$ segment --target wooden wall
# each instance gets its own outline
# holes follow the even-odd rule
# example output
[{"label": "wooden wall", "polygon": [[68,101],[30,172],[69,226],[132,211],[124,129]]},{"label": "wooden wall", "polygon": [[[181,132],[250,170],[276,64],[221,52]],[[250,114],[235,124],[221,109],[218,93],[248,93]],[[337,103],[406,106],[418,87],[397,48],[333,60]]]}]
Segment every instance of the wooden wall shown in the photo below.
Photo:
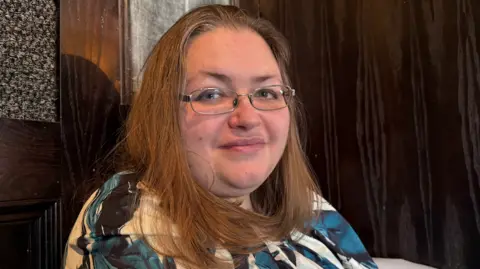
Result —
[{"label": "wooden wall", "polygon": [[254,14],[271,20],[290,40],[293,51],[292,73],[294,85],[306,107],[309,123],[309,142],[308,153],[325,195],[353,225],[374,256],[399,257],[441,268],[480,268],[480,150],[479,146],[480,48],[477,40],[480,36],[480,2],[471,0],[406,1],[402,0],[297,0],[244,0],[239,3]]},{"label": "wooden wall", "polygon": [[8,119],[0,119],[0,236],[4,242],[0,245],[0,268],[59,268],[61,248],[61,222],[60,163],[61,148],[60,139],[60,127],[58,123],[50,123]]},{"label": "wooden wall", "polygon": [[[4,63],[0,72],[0,102],[3,103],[0,113],[4,118],[0,118],[0,237],[3,241],[0,245],[0,269],[21,268],[59,268],[62,249],[62,236],[61,157],[62,151],[60,131],[60,123],[56,121],[57,115],[53,107],[57,88],[51,72],[55,62],[55,43],[50,43],[56,34],[54,30],[56,13],[58,2],[49,2],[38,8],[40,2],[2,1],[2,20],[0,28],[10,27],[10,30],[4,31],[0,34],[2,41],[0,59],[16,66],[9,69]],[[44,15],[41,25],[37,20],[40,14]],[[27,28],[38,23],[38,29]],[[46,39],[38,38],[39,34],[45,35]],[[21,29],[12,30],[13,24]],[[40,103],[46,107],[39,108]],[[14,84],[22,86],[15,88]],[[16,113],[4,113],[8,111]]]},{"label": "wooden wall", "polygon": [[121,107],[121,59],[120,55],[121,41],[120,34],[122,30],[121,7],[121,1],[115,0],[70,0],[60,2],[60,112],[61,136],[63,148],[62,161],[62,190],[65,202],[64,223],[65,230],[63,236],[67,237],[81,207],[86,197],[92,190],[92,184],[100,175],[99,169],[104,173],[108,172],[111,165],[103,160],[113,148],[118,136],[122,120]]}]

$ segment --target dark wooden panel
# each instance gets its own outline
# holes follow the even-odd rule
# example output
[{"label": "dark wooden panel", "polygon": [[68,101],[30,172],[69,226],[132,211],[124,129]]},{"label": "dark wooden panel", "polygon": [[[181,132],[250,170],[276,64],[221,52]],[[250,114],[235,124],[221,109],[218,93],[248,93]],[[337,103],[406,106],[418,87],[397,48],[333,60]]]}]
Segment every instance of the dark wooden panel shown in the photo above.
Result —
[{"label": "dark wooden panel", "polygon": [[58,123],[50,123],[27,121],[4,119],[0,119],[0,201],[6,201],[32,199],[47,198],[54,198],[60,196],[60,157],[61,153],[60,136],[60,127]]},{"label": "dark wooden panel", "polygon": [[119,1],[115,0],[98,1],[94,0],[60,0],[60,116],[62,129],[61,133],[63,145],[62,163],[63,175],[62,188],[64,195],[65,210],[64,215],[64,237],[68,235],[73,224],[86,197],[93,188],[101,182],[102,177],[96,175],[109,172],[111,162],[106,162],[105,158],[115,144],[122,119],[120,112],[120,61],[119,57],[120,35]]},{"label": "dark wooden panel", "polygon": [[247,11],[248,11],[249,14],[253,16],[258,17],[260,16],[259,11],[260,13],[260,0],[238,0],[234,2],[234,6],[235,5]]},{"label": "dark wooden panel", "polygon": [[259,0],[260,14],[274,23],[290,40],[293,51],[292,73],[294,84],[308,112],[310,139],[308,153],[325,195],[354,226],[374,256],[399,257],[443,268],[480,268],[480,168],[480,151],[478,146],[480,109],[479,83],[480,61],[479,44],[480,2],[470,0],[409,1],[353,0],[319,1],[313,0],[289,1]]},{"label": "dark wooden panel", "polygon": [[8,202],[4,202],[0,203],[0,236],[6,243],[0,245],[0,269],[31,269],[60,268],[61,250],[62,252],[60,203],[54,200],[30,200],[32,201]]},{"label": "dark wooden panel", "polygon": [[0,235],[3,240],[9,244],[2,244],[0,247],[0,251],[3,253],[8,253],[8,255],[0,255],[0,269],[17,268],[31,268],[31,259],[24,257],[29,257],[30,241],[29,243],[30,235],[30,223],[0,223]]},{"label": "dark wooden panel", "polygon": [[62,55],[72,55],[79,56],[88,60],[98,66],[107,76],[111,80],[118,83],[119,79],[119,13],[119,7],[118,0],[106,0],[102,1],[88,0],[60,0],[60,51]]}]

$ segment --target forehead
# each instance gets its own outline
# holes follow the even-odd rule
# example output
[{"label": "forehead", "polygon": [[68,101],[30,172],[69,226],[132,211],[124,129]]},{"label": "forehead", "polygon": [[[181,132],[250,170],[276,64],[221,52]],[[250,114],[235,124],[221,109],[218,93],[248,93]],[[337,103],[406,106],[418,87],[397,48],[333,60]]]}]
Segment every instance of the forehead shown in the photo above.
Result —
[{"label": "forehead", "polygon": [[217,29],[201,34],[192,41],[187,51],[186,64],[187,78],[191,77],[202,71],[213,71],[229,75],[240,78],[246,78],[263,74],[267,74],[280,75],[279,67],[269,46],[261,36],[249,29],[240,29],[218,28]]}]

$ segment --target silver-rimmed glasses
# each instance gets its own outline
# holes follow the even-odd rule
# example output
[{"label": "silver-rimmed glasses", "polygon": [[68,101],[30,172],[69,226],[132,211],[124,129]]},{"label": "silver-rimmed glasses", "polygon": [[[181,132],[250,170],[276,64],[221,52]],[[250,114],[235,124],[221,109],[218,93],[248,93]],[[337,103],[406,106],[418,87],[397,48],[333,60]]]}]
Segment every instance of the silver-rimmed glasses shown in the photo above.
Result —
[{"label": "silver-rimmed glasses", "polygon": [[188,95],[181,95],[181,100],[185,102],[189,102],[192,108],[196,113],[212,115],[227,113],[234,111],[238,105],[240,96],[247,96],[252,106],[259,110],[266,111],[282,109],[288,106],[295,94],[295,90],[288,86],[282,85],[270,85],[255,89],[255,90],[250,93],[246,94],[239,94],[236,92],[228,89],[216,88],[204,88],[194,91]]}]

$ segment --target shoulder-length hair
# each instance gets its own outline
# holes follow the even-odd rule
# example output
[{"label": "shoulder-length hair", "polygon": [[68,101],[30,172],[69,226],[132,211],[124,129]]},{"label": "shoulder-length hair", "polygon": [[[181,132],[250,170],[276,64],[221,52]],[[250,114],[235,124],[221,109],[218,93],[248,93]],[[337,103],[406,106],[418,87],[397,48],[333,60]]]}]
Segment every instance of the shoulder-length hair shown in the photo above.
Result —
[{"label": "shoulder-length hair", "polygon": [[279,66],[285,84],[290,85],[287,71],[290,55],[288,44],[283,35],[264,19],[250,17],[238,7],[232,6],[210,5],[197,8],[184,15],[164,34],[154,48],[146,64],[140,89],[134,100],[126,125],[125,151],[128,161],[129,168],[139,174],[143,197],[151,197],[150,201],[156,201],[143,208],[139,224],[143,235],[147,226],[149,230],[148,235],[143,238],[159,253],[196,268],[210,268],[225,265],[214,253],[211,248],[221,247],[235,254],[250,253],[261,249],[264,242],[287,239],[293,230],[304,231],[314,215],[313,209],[314,197],[319,191],[304,153],[299,132],[300,116],[299,102],[295,98],[288,108],[291,115],[291,119],[286,148],[277,166],[269,177],[251,196],[254,211],[247,211],[232,203],[217,197],[201,187],[193,178],[187,163],[186,152],[182,144],[179,123],[179,115],[180,107],[179,94],[183,92],[186,83],[185,60],[189,44],[196,36],[220,27],[225,27],[234,30],[251,30],[261,36],[269,46]]}]

